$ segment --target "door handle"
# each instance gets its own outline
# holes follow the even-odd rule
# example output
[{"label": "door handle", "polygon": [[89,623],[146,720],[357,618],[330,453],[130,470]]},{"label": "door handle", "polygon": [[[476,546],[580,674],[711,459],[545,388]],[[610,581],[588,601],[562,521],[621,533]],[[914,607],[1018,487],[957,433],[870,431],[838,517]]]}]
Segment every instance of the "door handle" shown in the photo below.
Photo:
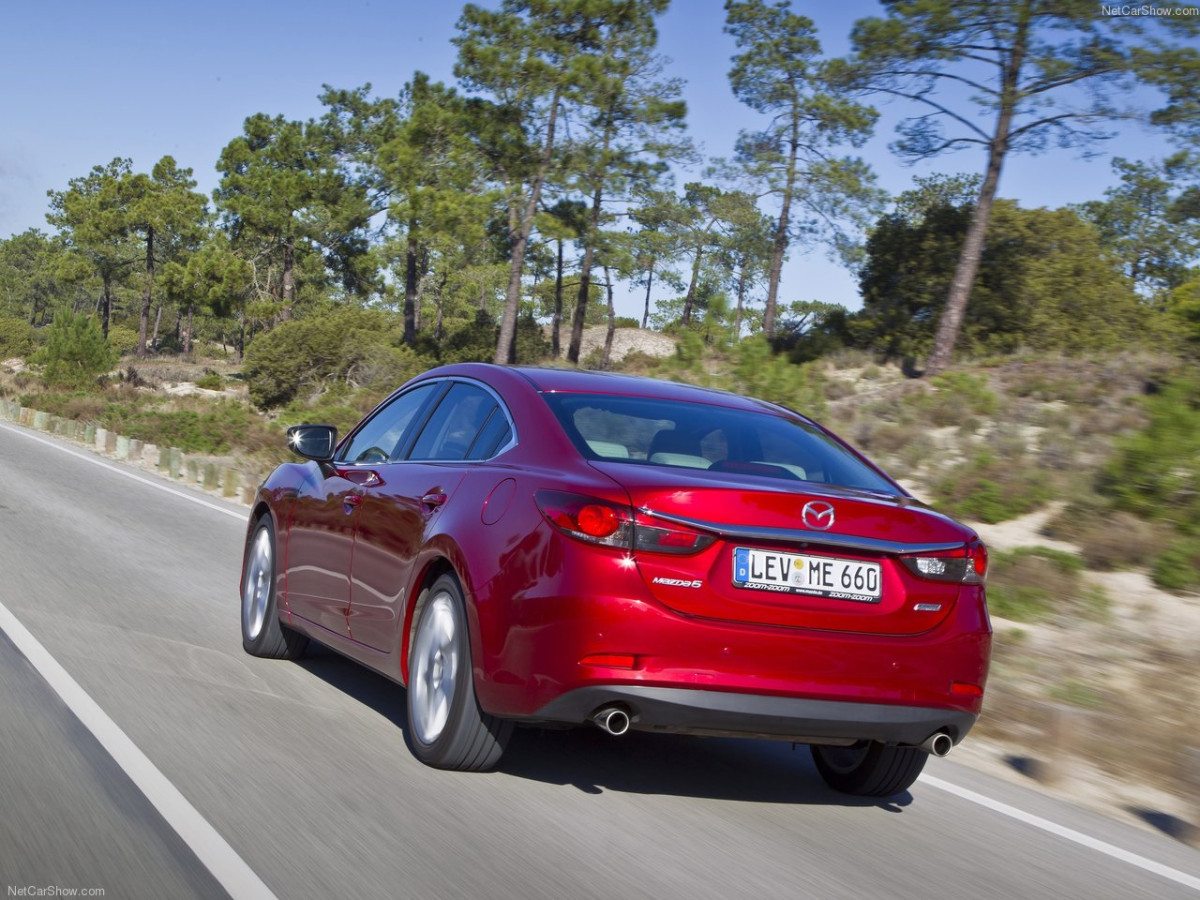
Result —
[{"label": "door handle", "polygon": [[368,469],[346,469],[340,473],[344,478],[357,486],[364,487],[372,487],[383,484],[383,480],[376,471]]},{"label": "door handle", "polygon": [[431,491],[422,496],[421,503],[425,507],[431,512],[442,506],[448,498],[446,494],[440,491]]}]

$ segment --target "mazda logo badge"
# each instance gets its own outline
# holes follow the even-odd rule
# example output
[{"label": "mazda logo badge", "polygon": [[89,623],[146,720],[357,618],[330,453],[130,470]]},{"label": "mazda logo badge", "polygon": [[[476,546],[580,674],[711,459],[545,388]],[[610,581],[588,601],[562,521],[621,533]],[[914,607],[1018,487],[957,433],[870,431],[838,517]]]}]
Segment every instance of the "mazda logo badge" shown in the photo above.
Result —
[{"label": "mazda logo badge", "polygon": [[831,503],[823,501],[810,501],[802,508],[802,521],[807,528],[822,531],[827,531],[833,526],[835,519],[834,509]]}]

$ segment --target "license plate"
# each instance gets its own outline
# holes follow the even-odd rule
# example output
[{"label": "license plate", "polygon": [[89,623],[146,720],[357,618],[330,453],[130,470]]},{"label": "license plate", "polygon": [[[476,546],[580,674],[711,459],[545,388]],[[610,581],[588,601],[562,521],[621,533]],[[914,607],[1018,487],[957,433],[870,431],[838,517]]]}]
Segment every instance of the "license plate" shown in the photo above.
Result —
[{"label": "license plate", "polygon": [[876,603],[881,599],[881,567],[878,563],[793,554],[749,548],[734,548],[733,584],[737,587],[755,590],[803,594],[857,602]]}]

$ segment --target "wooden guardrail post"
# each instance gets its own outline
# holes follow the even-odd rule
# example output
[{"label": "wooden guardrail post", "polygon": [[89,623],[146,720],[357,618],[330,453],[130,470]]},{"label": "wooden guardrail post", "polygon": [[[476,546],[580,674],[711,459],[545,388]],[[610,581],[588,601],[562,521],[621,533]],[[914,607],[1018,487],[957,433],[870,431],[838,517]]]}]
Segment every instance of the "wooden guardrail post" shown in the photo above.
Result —
[{"label": "wooden guardrail post", "polygon": [[1078,708],[1059,703],[1039,703],[1044,715],[1045,724],[1044,741],[1039,755],[1032,760],[1031,775],[1039,782],[1052,786],[1061,784],[1069,774],[1071,760],[1079,744],[1082,713]]},{"label": "wooden guardrail post", "polygon": [[1183,841],[1200,850],[1200,747],[1190,747],[1183,750],[1181,764],[1181,783],[1184,796],[1189,800],[1185,814],[1188,818],[1183,827]]}]

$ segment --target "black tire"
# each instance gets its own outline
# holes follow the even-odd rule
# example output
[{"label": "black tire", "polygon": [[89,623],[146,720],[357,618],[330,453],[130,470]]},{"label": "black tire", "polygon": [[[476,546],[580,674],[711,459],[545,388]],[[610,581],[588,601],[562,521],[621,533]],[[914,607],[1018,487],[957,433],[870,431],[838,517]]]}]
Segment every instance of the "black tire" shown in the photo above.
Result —
[{"label": "black tire", "polygon": [[512,731],[512,722],[486,714],[479,707],[474,690],[466,612],[461,590],[456,579],[448,574],[440,577],[422,594],[414,614],[414,624],[409,653],[407,696],[408,725],[407,734],[410,749],[421,762],[436,768],[467,771],[491,770],[499,761]]},{"label": "black tire", "polygon": [[247,541],[244,558],[241,606],[241,617],[243,648],[249,654],[260,657],[280,659],[295,659],[303,655],[308,645],[308,638],[280,624],[277,602],[275,535],[272,517],[268,513],[259,520]]},{"label": "black tire", "polygon": [[828,786],[840,792],[858,796],[889,797],[907,790],[917,779],[924,767],[929,754],[917,748],[888,745],[873,741],[864,741],[851,747],[815,746],[810,747],[818,771]]}]

